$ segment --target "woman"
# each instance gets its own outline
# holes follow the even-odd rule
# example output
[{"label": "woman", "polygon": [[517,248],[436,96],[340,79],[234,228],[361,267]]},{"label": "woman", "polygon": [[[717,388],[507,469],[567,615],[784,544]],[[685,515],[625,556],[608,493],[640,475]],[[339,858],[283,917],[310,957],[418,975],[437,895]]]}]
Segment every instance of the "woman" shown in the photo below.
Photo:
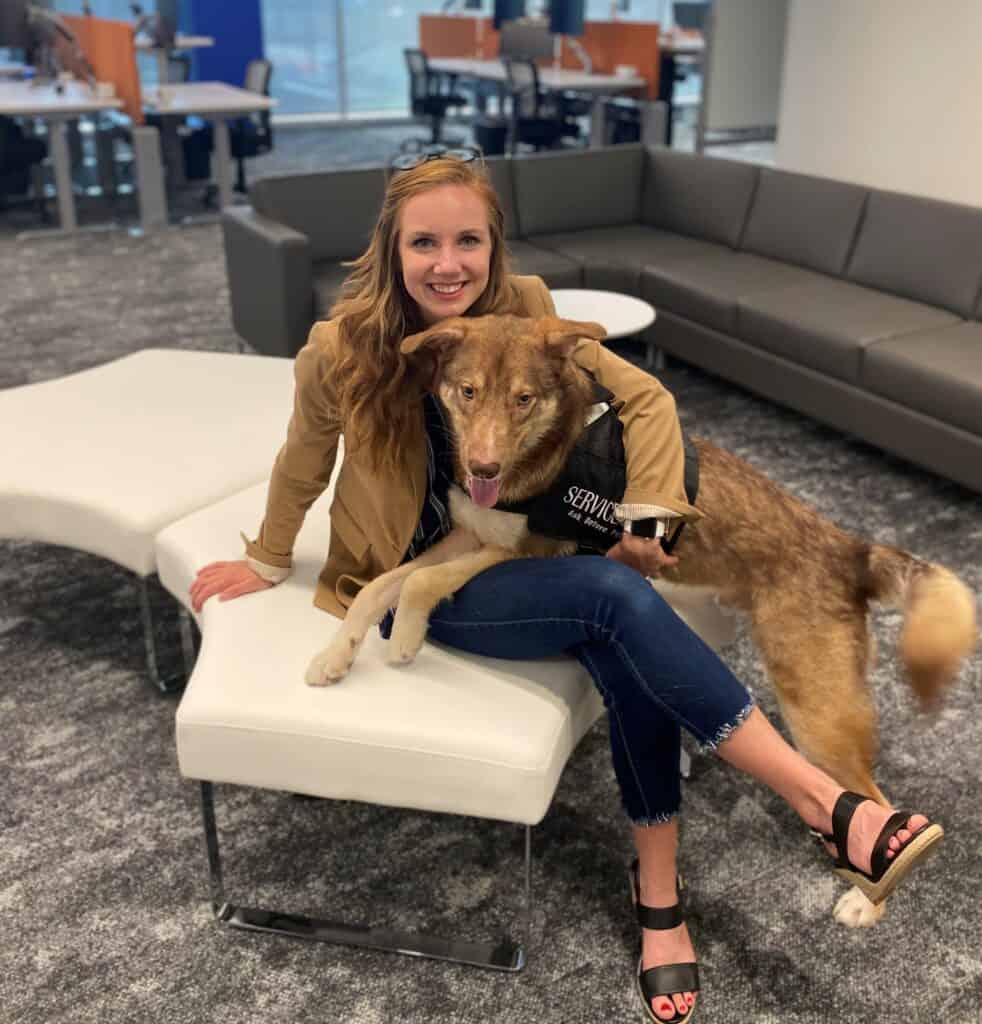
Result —
[{"label": "woman", "polygon": [[[630,873],[643,939],[638,981],[650,1019],[680,1024],[691,1016],[698,984],[693,949],[676,900],[676,853],[678,837],[680,727],[779,794],[824,841],[840,872],[860,884],[877,903],[941,835],[941,827],[849,794],[788,746],[755,706],[747,691],[644,579],[670,563],[658,540],[629,534],[607,555],[509,561],[476,577],[431,616],[430,635],[449,646],[491,656],[525,658],[568,652],[585,664],[608,707],[613,764],[639,856]],[[214,594],[223,601],[270,586],[288,576],[292,546],[306,511],[329,483],[341,432],[345,437],[344,465],[336,489],[328,560],[314,602],[340,618],[364,583],[425,549],[449,531],[445,499],[451,467],[440,409],[417,368],[398,353],[402,338],[450,316],[507,313],[530,316],[555,315],[542,280],[508,275],[500,205],[478,161],[433,153],[391,178],[370,246],[354,266],[329,321],[316,324],[296,362],[296,401],[285,444],[274,465],[264,522],[243,560],[203,567],[190,591],[196,611]],[[684,496],[681,434],[673,399],[653,378],[586,339],[574,356],[621,400],[629,483],[623,501],[633,520],[663,517],[699,518]]]}]

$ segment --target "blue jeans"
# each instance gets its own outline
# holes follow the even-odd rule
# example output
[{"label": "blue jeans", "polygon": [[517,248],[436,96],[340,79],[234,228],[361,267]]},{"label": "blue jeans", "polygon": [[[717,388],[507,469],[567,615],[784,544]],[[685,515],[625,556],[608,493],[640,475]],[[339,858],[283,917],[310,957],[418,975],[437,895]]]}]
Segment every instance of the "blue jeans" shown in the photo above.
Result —
[{"label": "blue jeans", "polygon": [[753,709],[753,697],[703,641],[689,629],[640,573],[612,559],[588,555],[548,559],[523,559],[503,563],[480,574],[431,614],[429,634],[434,640],[460,650],[499,658],[530,659],[567,652],[581,662],[589,672],[608,709],[612,759],[625,810],[633,824],[646,825],[670,820],[678,811],[682,797],[679,778],[680,728],[685,728],[705,747],[714,750]]}]

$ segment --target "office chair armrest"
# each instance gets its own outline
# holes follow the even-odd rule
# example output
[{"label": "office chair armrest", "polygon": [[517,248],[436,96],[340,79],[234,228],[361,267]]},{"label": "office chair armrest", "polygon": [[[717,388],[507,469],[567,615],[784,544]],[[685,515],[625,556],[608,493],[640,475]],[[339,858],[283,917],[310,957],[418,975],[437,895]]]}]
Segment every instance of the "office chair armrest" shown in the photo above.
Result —
[{"label": "office chair armrest", "polygon": [[293,357],[304,344],[314,318],[312,260],[310,241],[305,235],[285,225],[258,214],[251,207],[233,208],[222,211],[222,224],[232,320],[236,332],[260,354]]}]

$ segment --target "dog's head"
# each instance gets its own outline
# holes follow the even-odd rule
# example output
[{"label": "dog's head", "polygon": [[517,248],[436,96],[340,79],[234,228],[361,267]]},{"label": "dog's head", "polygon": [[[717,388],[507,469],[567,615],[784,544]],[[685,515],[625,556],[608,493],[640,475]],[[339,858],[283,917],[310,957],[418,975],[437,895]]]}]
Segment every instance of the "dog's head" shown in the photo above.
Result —
[{"label": "dog's head", "polygon": [[558,472],[582,426],[584,412],[591,399],[591,385],[569,357],[581,338],[602,339],[606,332],[599,324],[563,320],[553,317],[535,319],[512,316],[455,317],[404,339],[400,350],[410,358],[428,360],[427,372],[449,416],[454,438],[458,478],[477,505],[490,508],[499,500],[511,501],[535,492],[543,477]]}]

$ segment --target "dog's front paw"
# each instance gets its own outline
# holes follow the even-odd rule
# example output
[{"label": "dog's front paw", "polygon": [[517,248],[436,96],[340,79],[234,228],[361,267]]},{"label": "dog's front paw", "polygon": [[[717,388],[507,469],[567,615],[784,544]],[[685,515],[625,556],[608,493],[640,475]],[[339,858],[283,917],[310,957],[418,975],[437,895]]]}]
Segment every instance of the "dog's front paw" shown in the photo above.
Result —
[{"label": "dog's front paw", "polygon": [[305,682],[311,686],[325,686],[339,681],[347,674],[353,662],[359,646],[357,639],[353,637],[337,637],[331,644],[312,659],[305,674]]},{"label": "dog's front paw", "polygon": [[834,909],[834,917],[840,923],[851,928],[866,928],[874,926],[884,915],[886,911],[886,902],[876,905],[870,902],[858,887],[853,887],[840,898]]},{"label": "dog's front paw", "polygon": [[422,646],[427,632],[428,615],[416,613],[401,605],[397,610],[386,654],[387,661],[394,665],[403,665],[412,662]]}]

